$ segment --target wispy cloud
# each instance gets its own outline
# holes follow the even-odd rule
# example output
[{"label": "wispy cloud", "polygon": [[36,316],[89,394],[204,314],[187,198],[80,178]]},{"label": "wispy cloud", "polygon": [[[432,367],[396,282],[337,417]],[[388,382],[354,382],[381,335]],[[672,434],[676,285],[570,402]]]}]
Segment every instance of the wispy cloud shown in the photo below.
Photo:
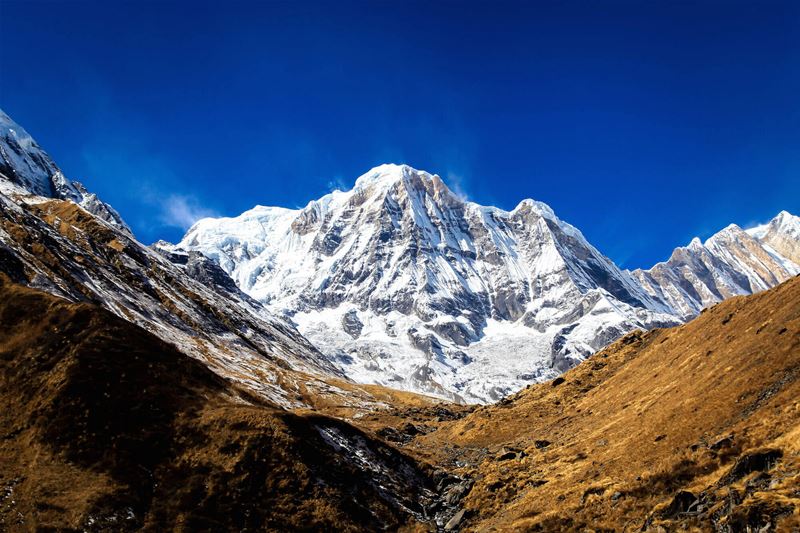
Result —
[{"label": "wispy cloud", "polygon": [[[108,120],[97,127],[97,132],[85,145],[82,153],[89,174],[95,177],[99,185],[104,185],[114,204],[123,209],[138,236],[147,240],[166,238],[175,232],[168,229],[185,231],[201,218],[220,215],[196,195],[177,192],[185,189],[189,185],[175,172],[173,162],[158,151],[158,145],[152,139],[151,128],[121,119],[112,109],[108,114]],[[109,122],[115,126],[115,131],[109,133]]]},{"label": "wispy cloud", "polygon": [[468,194],[466,190],[466,178],[460,174],[452,172],[448,172],[445,181],[451,191],[463,201],[469,200]]},{"label": "wispy cloud", "polygon": [[158,218],[161,223],[166,226],[179,228],[186,231],[190,227],[201,218],[220,216],[212,209],[202,206],[198,200],[192,196],[172,194],[159,201],[161,211]]},{"label": "wispy cloud", "polygon": [[345,181],[341,176],[336,176],[327,182],[327,187],[329,192],[340,191],[346,191],[350,188]]}]

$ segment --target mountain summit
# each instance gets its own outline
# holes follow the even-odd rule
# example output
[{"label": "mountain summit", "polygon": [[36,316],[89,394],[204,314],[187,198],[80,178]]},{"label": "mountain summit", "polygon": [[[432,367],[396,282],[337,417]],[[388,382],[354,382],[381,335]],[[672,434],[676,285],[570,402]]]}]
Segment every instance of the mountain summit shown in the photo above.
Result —
[{"label": "mountain summit", "polygon": [[[176,248],[200,252],[218,262],[244,292],[293,320],[301,332],[354,379],[470,401],[491,401],[534,382],[553,377],[630,330],[676,324],[697,314],[703,307],[731,295],[752,293],[773,286],[800,270],[793,261],[744,231],[725,230],[702,245],[677,250],[670,261],[649,271],[623,271],[588,242],[579,230],[558,218],[547,204],[528,199],[509,211],[465,201],[451,191],[439,176],[404,165],[384,164],[358,177],[351,191],[334,191],[298,210],[259,206],[234,218],[202,219],[189,230]],[[788,249],[797,238],[779,229],[769,238]]]}]

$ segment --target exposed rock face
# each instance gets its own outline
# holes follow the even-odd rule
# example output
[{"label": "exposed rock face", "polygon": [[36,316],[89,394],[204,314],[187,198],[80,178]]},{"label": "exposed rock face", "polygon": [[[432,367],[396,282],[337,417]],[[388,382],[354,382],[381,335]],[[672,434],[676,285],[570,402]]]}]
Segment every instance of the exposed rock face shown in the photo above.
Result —
[{"label": "exposed rock face", "polygon": [[357,311],[355,309],[351,309],[345,313],[342,318],[342,327],[345,332],[355,339],[359,337],[363,329],[363,324],[358,317]]},{"label": "exposed rock face", "polygon": [[238,287],[226,272],[214,261],[197,252],[185,252],[181,250],[176,250],[171,244],[159,240],[150,247],[175,265],[179,265],[188,276],[206,286],[213,288],[224,295],[234,295],[240,298],[249,299]]},{"label": "exposed rock face", "polygon": [[676,250],[671,260],[648,271],[624,272],[592,246],[576,228],[559,219],[547,205],[527,199],[510,212],[465,201],[451,192],[438,176],[402,165],[381,165],[358,178],[352,191],[331,193],[299,210],[259,206],[234,218],[202,220],[187,232],[177,248],[199,251],[218,262],[244,292],[267,305],[271,310],[291,316],[301,332],[356,380],[439,394],[443,388],[449,396],[489,402],[533,382],[553,377],[630,330],[675,324],[696,315],[705,306],[733,295],[752,293],[775,285],[800,270],[798,266],[776,249],[790,250],[797,237],[780,226],[762,239],[732,226],[702,244]]}]

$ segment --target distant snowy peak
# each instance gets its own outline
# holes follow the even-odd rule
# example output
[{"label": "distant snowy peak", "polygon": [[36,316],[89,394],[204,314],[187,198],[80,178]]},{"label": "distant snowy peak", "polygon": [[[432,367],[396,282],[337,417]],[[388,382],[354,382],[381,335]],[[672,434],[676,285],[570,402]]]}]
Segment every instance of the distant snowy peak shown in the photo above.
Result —
[{"label": "distant snowy peak", "polygon": [[82,184],[68,180],[48,155],[28,133],[4,112],[0,109],[0,179],[4,178],[28,193],[38,196],[72,201],[91,213],[111,224],[131,234],[130,229],[116,210],[85,189]]},{"label": "distant snowy peak", "polygon": [[786,211],[782,211],[773,219],[768,223],[746,231],[761,242],[795,263],[800,264],[800,218],[791,214]]},{"label": "distant snowy peak", "polygon": [[800,219],[784,211],[767,224],[746,230],[733,223],[702,242],[695,237],[688,246],[676,248],[668,261],[656,265],[648,270],[637,270],[632,273],[647,291],[654,297],[667,303],[673,310],[674,314],[685,320],[694,316],[704,308],[731,296],[751,294],[775,286],[800,272]]}]

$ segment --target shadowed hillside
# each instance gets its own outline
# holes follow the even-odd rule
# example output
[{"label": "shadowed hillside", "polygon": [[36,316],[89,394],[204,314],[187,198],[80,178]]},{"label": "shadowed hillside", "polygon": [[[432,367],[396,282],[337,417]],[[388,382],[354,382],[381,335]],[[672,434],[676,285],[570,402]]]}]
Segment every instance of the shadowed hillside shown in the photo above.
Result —
[{"label": "shadowed hillside", "polygon": [[414,517],[422,519],[422,506],[433,496],[426,472],[411,460],[346,423],[319,415],[300,416],[275,408],[236,390],[201,364],[139,328],[89,304],[73,304],[43,293],[14,285],[0,273],[0,497],[0,530],[22,531],[43,529],[105,531],[143,529],[155,531],[331,529],[344,530],[397,529]]}]

